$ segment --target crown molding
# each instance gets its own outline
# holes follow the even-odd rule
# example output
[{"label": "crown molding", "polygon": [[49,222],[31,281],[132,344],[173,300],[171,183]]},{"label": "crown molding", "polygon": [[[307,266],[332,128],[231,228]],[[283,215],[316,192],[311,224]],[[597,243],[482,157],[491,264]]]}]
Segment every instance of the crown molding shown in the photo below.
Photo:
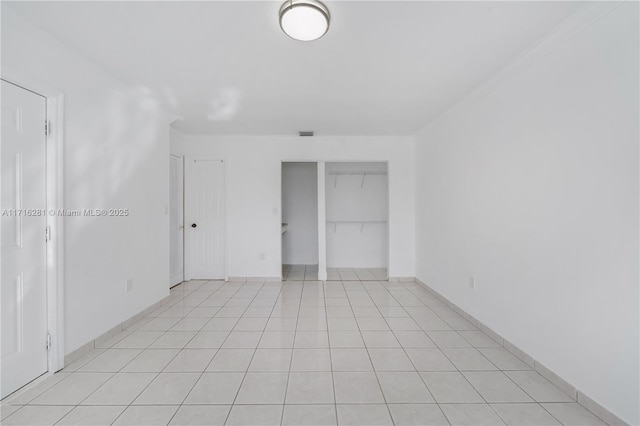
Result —
[{"label": "crown molding", "polygon": [[619,0],[613,1],[590,1],[564,20],[529,48],[520,53],[517,57],[502,68],[493,76],[477,87],[447,109],[430,120],[416,135],[420,135],[432,125],[450,114],[461,109],[472,102],[482,99],[496,90],[507,81],[514,77],[518,72],[531,66],[612,12],[623,4],[631,1]]}]

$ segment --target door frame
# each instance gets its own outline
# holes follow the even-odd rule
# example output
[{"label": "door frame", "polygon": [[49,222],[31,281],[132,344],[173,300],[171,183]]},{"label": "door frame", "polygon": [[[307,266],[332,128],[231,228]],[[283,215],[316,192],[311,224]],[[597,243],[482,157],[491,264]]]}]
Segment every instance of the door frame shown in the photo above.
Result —
[{"label": "door frame", "polygon": [[[280,164],[279,176],[280,182],[279,188],[280,196],[280,209],[279,207],[280,227],[283,222],[283,200],[284,194],[282,190],[284,181],[282,171],[285,163],[308,163],[315,164],[317,177],[316,194],[318,221],[317,225],[318,255],[318,280],[322,281],[326,281],[326,248],[325,221],[324,168],[324,161],[320,160],[297,160],[281,159]],[[284,280],[282,273],[282,268],[284,264],[283,259],[283,239],[281,233],[279,238],[280,268],[280,279]]]},{"label": "door frame", "polygon": [[337,160],[315,160],[318,166],[318,222],[319,260],[319,280],[326,281],[327,275],[326,220],[326,163],[386,163],[387,206],[387,220],[386,233],[387,245],[386,262],[387,276],[386,280],[389,280],[391,265],[391,209],[390,162],[388,159],[374,160],[344,160],[341,159]]},{"label": "door frame", "polygon": [[[185,216],[185,159],[183,155],[169,153],[170,160],[173,157],[179,161],[181,165],[180,169],[182,173],[181,180],[182,178],[182,193],[180,209],[182,212],[182,272],[181,274],[182,278],[181,282],[185,282],[185,242],[184,244],[185,236],[184,222]],[[171,283],[170,288],[178,284]],[[170,275],[170,281],[173,276]]]},{"label": "door frame", "polygon": [[1,79],[42,96],[46,98],[46,120],[49,124],[49,134],[45,137],[46,143],[46,206],[47,212],[54,210],[54,215],[47,214],[46,221],[50,238],[46,245],[46,266],[47,329],[51,339],[47,357],[48,375],[58,371],[64,367],[64,278],[65,274],[64,265],[64,217],[55,213],[64,208],[64,95],[61,90],[33,81],[10,69],[2,68]]},{"label": "door frame", "polygon": [[[183,206],[183,217],[186,225],[187,211],[186,195],[188,188],[187,169],[190,162],[194,160],[211,161],[219,161],[222,163],[224,179],[223,185],[224,217],[224,280],[229,281],[229,236],[228,203],[228,171],[226,159],[217,157],[210,157],[195,155],[196,156],[184,155],[183,160],[184,164],[183,171],[184,176],[183,180],[184,190],[183,195],[184,199]],[[188,263],[186,260],[187,255],[186,248],[186,232],[183,240],[184,276],[184,280],[189,281],[192,279],[191,274],[187,267]]]}]

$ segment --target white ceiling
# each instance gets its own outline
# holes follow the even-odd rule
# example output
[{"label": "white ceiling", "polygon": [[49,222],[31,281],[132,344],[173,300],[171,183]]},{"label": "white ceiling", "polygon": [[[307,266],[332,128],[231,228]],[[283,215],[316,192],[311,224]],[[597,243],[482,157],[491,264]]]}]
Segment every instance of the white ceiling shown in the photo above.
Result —
[{"label": "white ceiling", "polygon": [[299,130],[315,130],[318,135],[358,135],[413,134],[499,70],[584,4],[580,2],[505,2],[327,1],[332,15],[332,24],[327,36],[313,42],[294,41],[280,31],[277,16],[281,1],[71,2],[19,2],[10,4],[21,15],[129,85],[149,91],[179,118],[173,126],[186,133],[234,134],[295,134]]}]

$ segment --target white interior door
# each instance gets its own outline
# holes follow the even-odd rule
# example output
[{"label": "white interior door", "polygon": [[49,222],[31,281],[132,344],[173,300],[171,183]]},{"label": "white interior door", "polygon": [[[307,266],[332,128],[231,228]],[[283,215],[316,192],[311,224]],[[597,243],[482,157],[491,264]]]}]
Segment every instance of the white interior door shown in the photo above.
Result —
[{"label": "white interior door", "polygon": [[221,160],[198,159],[188,159],[185,192],[185,253],[186,279],[225,279],[225,220],[224,195],[225,181],[224,164]]},{"label": "white interior door", "polygon": [[2,81],[1,86],[2,95],[1,166],[2,181],[1,186],[2,217],[0,230],[2,247],[1,258],[1,387],[0,394],[3,398],[47,371],[46,243],[45,239],[46,219],[46,166],[44,125],[46,117],[46,98],[7,82]]},{"label": "white interior door", "polygon": [[183,182],[184,178],[183,169],[183,161],[181,157],[170,155],[170,286],[177,285],[184,280],[184,204],[183,194],[184,190]]}]

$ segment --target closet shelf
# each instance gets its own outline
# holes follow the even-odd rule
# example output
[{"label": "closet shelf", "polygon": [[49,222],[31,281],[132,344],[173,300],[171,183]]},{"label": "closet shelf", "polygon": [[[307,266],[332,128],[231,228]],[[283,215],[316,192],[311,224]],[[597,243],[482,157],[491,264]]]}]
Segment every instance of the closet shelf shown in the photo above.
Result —
[{"label": "closet shelf", "polygon": [[385,172],[329,172],[328,174],[332,176],[352,176],[371,175],[380,175],[385,176],[388,174]]},{"label": "closet shelf", "polygon": [[335,234],[337,228],[337,224],[359,224],[361,227],[360,232],[362,233],[366,224],[387,223],[387,221],[385,220],[363,220],[359,221],[353,220],[345,220],[335,221],[330,220],[326,221],[327,224],[331,224],[335,225],[333,230]]},{"label": "closet shelf", "polygon": [[367,176],[386,176],[388,172],[330,172],[329,175],[334,177],[334,188],[338,187],[337,186],[338,176],[362,176],[361,189],[365,188],[364,187],[365,180]]},{"label": "closet shelf", "polygon": [[325,222],[330,223],[355,223],[359,224],[364,223],[385,223],[388,221],[386,220],[328,220]]}]

